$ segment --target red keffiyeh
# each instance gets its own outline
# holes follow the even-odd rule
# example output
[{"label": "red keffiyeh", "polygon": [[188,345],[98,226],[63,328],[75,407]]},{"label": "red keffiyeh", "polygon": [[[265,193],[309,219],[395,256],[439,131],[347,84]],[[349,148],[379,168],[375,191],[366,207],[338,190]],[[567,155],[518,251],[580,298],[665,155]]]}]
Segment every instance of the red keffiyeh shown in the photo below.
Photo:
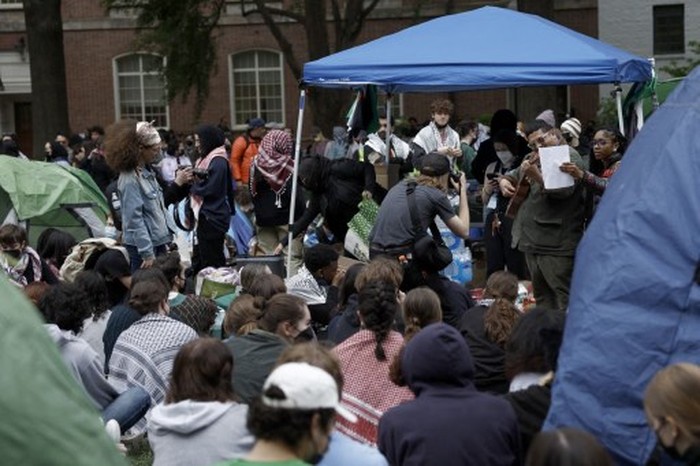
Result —
[{"label": "red keffiyeh", "polygon": [[[265,135],[262,140],[259,147],[259,151],[253,162],[252,171],[258,170],[277,197],[276,206],[281,208],[281,202],[280,197],[289,178],[293,173],[294,165],[294,161],[292,157],[293,143],[291,136],[287,132],[279,130],[272,130]],[[256,196],[256,190],[254,176],[250,176],[251,190],[251,195]]]}]

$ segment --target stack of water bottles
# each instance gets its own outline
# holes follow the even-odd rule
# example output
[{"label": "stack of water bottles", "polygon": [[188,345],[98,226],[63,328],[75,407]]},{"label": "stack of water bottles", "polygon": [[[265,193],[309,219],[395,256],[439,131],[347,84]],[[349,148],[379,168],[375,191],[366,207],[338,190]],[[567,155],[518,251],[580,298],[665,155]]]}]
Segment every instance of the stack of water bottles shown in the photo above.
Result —
[{"label": "stack of water bottles", "polygon": [[456,235],[446,228],[440,228],[440,232],[445,245],[451,250],[453,257],[452,263],[445,268],[441,273],[451,280],[461,284],[471,282],[473,277],[472,272],[472,257],[471,250],[464,245],[464,240]]}]

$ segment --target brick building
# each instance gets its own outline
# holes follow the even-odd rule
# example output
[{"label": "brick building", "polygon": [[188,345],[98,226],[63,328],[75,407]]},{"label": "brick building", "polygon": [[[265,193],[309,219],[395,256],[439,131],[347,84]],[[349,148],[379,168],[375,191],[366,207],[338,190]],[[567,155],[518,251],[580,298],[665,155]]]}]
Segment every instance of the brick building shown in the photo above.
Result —
[{"label": "brick building", "polygon": [[[119,118],[155,119],[158,125],[187,132],[195,125],[192,102],[164,102],[162,81],[152,69],[160,57],[142,53],[134,48],[135,29],[133,17],[124,12],[106,11],[98,0],[62,0],[62,11],[70,128],[75,133],[95,124],[107,125]],[[229,1],[219,26],[217,72],[210,77],[211,91],[200,120],[216,123],[223,119],[235,130],[243,129],[247,117],[258,116],[292,127],[296,127],[298,87],[279,50],[277,43],[258,16],[241,16],[237,2]],[[21,0],[0,0],[0,114],[1,133],[15,132],[19,135],[21,148],[29,154],[41,149],[31,147],[31,85]],[[364,27],[357,44],[363,43],[444,13],[447,2],[423,2],[420,10],[415,9],[416,0],[382,0]],[[451,93],[449,97],[455,101],[458,118],[477,118],[490,115],[499,108],[508,107],[517,110],[513,90]],[[597,0],[553,0],[552,18],[559,23],[593,37],[597,36]],[[598,86],[574,86],[561,90],[567,101],[557,104],[560,114],[571,110],[583,120],[594,118],[598,99]],[[396,99],[395,115],[414,116],[420,121],[429,119],[428,106],[435,94],[404,94]],[[514,8],[516,1],[452,0],[453,13],[489,4]],[[290,22],[281,26],[295,50],[305,50],[305,38],[299,26]],[[521,119],[530,119],[549,104],[545,103],[521,112]],[[449,46],[479,47],[479,37],[475,35],[473,43]],[[308,133],[311,120],[307,116],[304,127]]]}]

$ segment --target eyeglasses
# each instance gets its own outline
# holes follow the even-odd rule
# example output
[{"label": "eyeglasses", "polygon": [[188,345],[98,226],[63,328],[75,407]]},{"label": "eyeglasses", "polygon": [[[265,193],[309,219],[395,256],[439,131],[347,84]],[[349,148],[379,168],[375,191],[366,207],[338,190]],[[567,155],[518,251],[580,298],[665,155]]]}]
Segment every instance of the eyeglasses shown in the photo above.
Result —
[{"label": "eyeglasses", "polygon": [[528,144],[528,146],[531,150],[536,151],[539,147],[543,146],[545,142],[545,138],[544,136],[540,136],[534,141]]}]

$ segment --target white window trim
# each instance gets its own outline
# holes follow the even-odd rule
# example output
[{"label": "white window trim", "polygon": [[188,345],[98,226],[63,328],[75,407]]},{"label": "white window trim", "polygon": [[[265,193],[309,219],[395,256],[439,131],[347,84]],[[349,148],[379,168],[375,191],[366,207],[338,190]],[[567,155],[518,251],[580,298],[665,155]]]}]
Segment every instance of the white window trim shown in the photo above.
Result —
[{"label": "white window trim", "polygon": [[[122,119],[120,108],[121,103],[119,89],[119,72],[117,64],[119,59],[133,55],[149,55],[161,57],[165,64],[165,57],[150,52],[140,51],[135,51],[122,54],[115,56],[112,61],[113,67],[113,86],[115,109],[115,118],[117,121]],[[165,105],[165,116],[166,124],[163,128],[170,129],[170,108],[169,103],[166,98]],[[143,82],[141,82],[140,90],[141,94],[140,98],[142,107],[142,116],[144,112],[143,106],[145,102],[144,89]]]},{"label": "white window trim", "polygon": [[23,4],[20,0],[15,2],[4,3],[0,3],[0,10],[22,10],[23,8]]},{"label": "white window trim", "polygon": [[[229,54],[228,61],[229,90],[230,102],[230,115],[229,120],[231,123],[231,129],[237,131],[245,130],[247,127],[245,123],[238,123],[235,117],[236,113],[234,85],[234,76],[233,57],[239,54],[251,52],[271,52],[280,56],[280,67],[279,67],[281,91],[281,109],[282,121],[276,122],[286,126],[286,91],[284,71],[285,62],[282,52],[272,49],[258,48],[243,50]],[[256,75],[256,108],[260,110],[260,98],[259,81]],[[256,57],[256,68],[251,69],[258,73],[261,68],[257,67],[257,54]]]}]

